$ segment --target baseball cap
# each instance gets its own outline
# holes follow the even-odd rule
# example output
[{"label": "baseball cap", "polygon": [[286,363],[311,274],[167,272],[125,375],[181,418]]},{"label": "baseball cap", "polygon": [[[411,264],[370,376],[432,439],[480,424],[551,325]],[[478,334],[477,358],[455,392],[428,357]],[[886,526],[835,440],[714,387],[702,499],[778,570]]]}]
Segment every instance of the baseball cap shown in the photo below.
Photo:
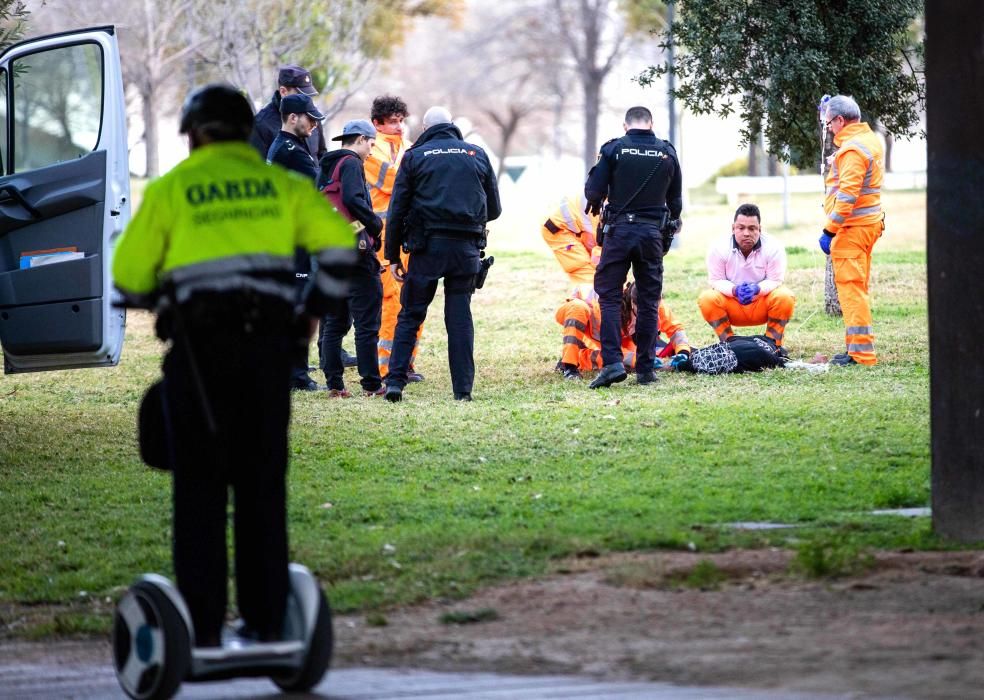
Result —
[{"label": "baseball cap", "polygon": [[289,95],[281,99],[280,111],[282,115],[293,113],[301,114],[305,113],[312,118],[320,122],[325,119],[325,115],[318,110],[308,94],[302,94]]},{"label": "baseball cap", "polygon": [[332,141],[339,141],[349,136],[360,135],[370,138],[376,138],[377,132],[374,126],[367,120],[359,119],[346,122],[340,135],[331,138]]},{"label": "baseball cap", "polygon": [[291,64],[280,68],[278,76],[278,85],[286,87],[297,87],[303,94],[310,95],[317,95],[318,91],[314,86],[309,72],[305,69],[299,66]]}]

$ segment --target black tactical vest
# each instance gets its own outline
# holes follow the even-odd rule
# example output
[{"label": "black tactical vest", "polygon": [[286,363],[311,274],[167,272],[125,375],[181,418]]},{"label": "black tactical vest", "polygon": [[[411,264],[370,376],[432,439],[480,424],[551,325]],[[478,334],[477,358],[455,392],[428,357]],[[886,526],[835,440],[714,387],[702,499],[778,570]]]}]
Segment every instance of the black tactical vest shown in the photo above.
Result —
[{"label": "black tactical vest", "polygon": [[615,161],[609,193],[609,205],[615,212],[628,213],[666,206],[666,194],[676,168],[675,159],[664,141],[657,139],[656,144],[641,144],[633,141],[627,136],[617,140],[614,151]]}]

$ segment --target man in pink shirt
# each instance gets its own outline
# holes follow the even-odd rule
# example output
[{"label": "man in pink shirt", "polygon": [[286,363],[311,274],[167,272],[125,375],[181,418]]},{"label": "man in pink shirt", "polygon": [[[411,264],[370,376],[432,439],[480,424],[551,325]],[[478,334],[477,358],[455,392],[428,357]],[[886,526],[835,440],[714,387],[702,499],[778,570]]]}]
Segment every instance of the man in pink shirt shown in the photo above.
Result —
[{"label": "man in pink shirt", "polygon": [[765,336],[778,347],[782,347],[785,326],[793,313],[796,298],[783,283],[787,264],[785,250],[781,243],[762,233],[760,210],[755,204],[743,204],[736,210],[731,237],[710,249],[707,256],[709,280],[712,288],[701,293],[697,301],[702,314],[723,343],[734,335],[733,326],[751,326],[766,323]]}]

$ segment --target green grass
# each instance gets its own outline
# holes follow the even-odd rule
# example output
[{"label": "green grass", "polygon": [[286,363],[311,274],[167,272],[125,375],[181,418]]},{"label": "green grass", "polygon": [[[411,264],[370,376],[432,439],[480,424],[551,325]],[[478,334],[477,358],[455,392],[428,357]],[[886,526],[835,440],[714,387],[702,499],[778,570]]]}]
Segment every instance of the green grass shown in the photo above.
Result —
[{"label": "green grass", "polygon": [[[792,370],[740,376],[666,376],[654,387],[638,387],[632,381],[595,393],[554,373],[562,334],[552,315],[565,296],[566,278],[539,239],[538,228],[495,230],[492,242],[497,261],[486,288],[475,295],[477,377],[473,404],[451,402],[440,291],[433,305],[418,366],[428,380],[408,387],[403,404],[303,395],[294,398],[289,491],[291,555],[317,572],[337,611],[381,611],[392,605],[433,598],[455,599],[494,581],[544,574],[561,558],[578,554],[647,549],[787,546],[822,537],[852,548],[941,547],[927,520],[872,516],[871,509],[929,504],[928,363],[922,192],[886,196],[892,226],[876,249],[872,292],[880,365],[816,375]],[[140,465],[133,431],[140,394],[157,375],[162,347],[152,336],[149,315],[131,314],[122,364],[114,369],[6,376],[0,383],[0,605],[72,605],[36,634],[92,629],[109,614],[79,604],[80,590],[95,599],[114,598],[141,571],[170,572],[170,477]],[[788,282],[798,296],[796,315],[788,327],[788,346],[796,358],[843,349],[843,322],[823,315],[823,256],[816,251],[817,201],[797,200],[795,227],[775,233],[791,247]],[[686,222],[681,246],[666,258],[666,298],[698,347],[715,342],[694,301],[706,282],[702,256],[710,240],[729,231],[731,207],[697,204]],[[736,532],[725,524],[749,519],[794,523],[795,531]],[[775,218],[779,200],[763,199],[766,225]]]}]

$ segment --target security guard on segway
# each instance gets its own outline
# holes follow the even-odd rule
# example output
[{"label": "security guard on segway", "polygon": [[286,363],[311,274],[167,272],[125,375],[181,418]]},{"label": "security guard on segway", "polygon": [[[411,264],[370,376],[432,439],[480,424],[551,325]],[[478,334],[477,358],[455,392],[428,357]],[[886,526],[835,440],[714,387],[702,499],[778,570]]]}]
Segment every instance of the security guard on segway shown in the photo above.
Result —
[{"label": "security guard on segway", "polygon": [[668,250],[674,233],[679,230],[682,205],[682,176],[675,149],[669,142],[657,138],[653,133],[651,111],[639,105],[627,110],[624,123],[625,135],[602,145],[598,161],[589,173],[585,186],[588,212],[600,214],[603,200],[607,200],[597,238],[603,250],[594,277],[594,289],[598,296],[601,309],[601,339],[603,367],[589,388],[607,387],[624,380],[627,374],[622,361],[621,334],[622,291],[630,265],[634,275],[638,300],[635,340],[638,350],[636,369],[638,384],[649,384],[655,381],[652,352],[658,333],[658,307],[662,292],[663,257]]},{"label": "security guard on segway", "polygon": [[[289,589],[285,483],[288,452],[290,346],[300,334],[310,338],[313,323],[333,301],[346,296],[346,275],[356,259],[354,232],[309,181],[284,170],[268,166],[247,142],[253,123],[252,107],[242,94],[228,85],[209,85],[192,93],[184,104],[179,130],[188,136],[191,153],[187,159],[146,187],[143,203],[117,245],[113,266],[115,282],[130,304],[157,305],[159,334],[173,342],[162,364],[167,467],[173,470],[173,555],[178,587],[190,613],[196,647],[218,647],[227,604],[227,510],[229,486],[234,492],[235,567],[239,609],[245,625],[240,634],[262,642],[281,638]],[[318,265],[303,308],[298,309],[294,273],[295,246],[314,254]]]}]

